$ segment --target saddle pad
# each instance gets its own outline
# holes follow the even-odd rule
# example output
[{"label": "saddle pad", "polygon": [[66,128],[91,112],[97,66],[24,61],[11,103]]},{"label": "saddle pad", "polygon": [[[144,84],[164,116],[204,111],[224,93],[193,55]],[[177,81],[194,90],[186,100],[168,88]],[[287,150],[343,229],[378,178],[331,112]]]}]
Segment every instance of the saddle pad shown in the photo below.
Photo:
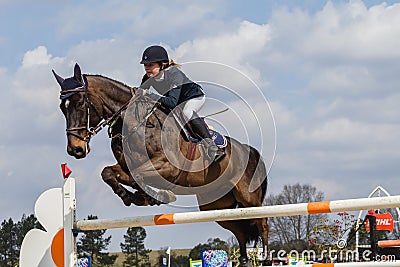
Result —
[{"label": "saddle pad", "polygon": [[[178,127],[182,130],[181,132],[187,140],[188,140],[195,143],[200,143],[198,142],[202,141],[192,136],[191,131],[185,126],[180,117],[175,110],[172,113],[173,116],[178,125]],[[211,129],[207,126],[209,130],[211,137],[216,145],[220,148],[225,148],[227,145],[227,140],[225,136],[216,131]]]},{"label": "saddle pad", "polygon": [[[216,145],[220,148],[225,148],[227,145],[227,141],[226,137],[222,135],[218,132],[214,130],[210,129],[209,130],[210,134],[212,139]],[[196,138],[192,137],[188,129],[187,130],[185,126],[185,130],[186,134],[191,142],[200,143],[198,142],[202,141]]]}]

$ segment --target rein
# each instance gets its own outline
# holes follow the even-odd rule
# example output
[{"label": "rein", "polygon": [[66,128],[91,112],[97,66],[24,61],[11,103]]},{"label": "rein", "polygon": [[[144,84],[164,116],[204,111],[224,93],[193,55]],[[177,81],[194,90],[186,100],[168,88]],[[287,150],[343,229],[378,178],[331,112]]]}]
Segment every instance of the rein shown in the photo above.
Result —
[{"label": "rein", "polygon": [[[135,133],[139,128],[145,124],[150,116],[157,110],[158,106],[156,105],[154,105],[150,111],[143,117],[143,120],[134,127],[133,126],[132,131],[129,132],[129,135],[131,135]],[[138,96],[134,98],[133,97],[133,102],[134,101],[141,97],[142,96]]]},{"label": "rein", "polygon": [[[90,151],[89,140],[94,136],[102,130],[106,126],[112,127],[112,126],[123,111],[127,109],[128,105],[133,102],[142,97],[141,95],[136,95],[128,101],[123,105],[109,118],[99,122],[96,126],[90,128],[90,106],[93,106],[97,114],[97,112],[93,104],[90,100],[87,93],[88,85],[86,81],[85,84],[79,87],[73,89],[69,89],[60,91],[60,95],[65,95],[71,93],[85,93],[84,99],[87,112],[87,117],[86,126],[71,127],[66,129],[67,135],[71,135],[83,141],[87,144],[88,151]],[[136,132],[140,126],[142,126],[147,120],[155,111],[157,108],[156,104],[145,116],[141,122],[135,127],[133,129],[132,133]],[[75,132],[81,130],[86,130],[87,134],[84,138]],[[131,89],[132,96],[134,93]],[[110,132],[108,137],[111,137]]]},{"label": "rein", "polygon": [[106,126],[112,127],[111,126],[121,114],[128,106],[131,101],[136,101],[140,96],[135,95],[135,96],[128,101],[117,111],[109,118],[100,123],[94,127],[90,127],[89,131],[91,135],[92,136],[96,135],[99,132]]},{"label": "rein", "polygon": [[[101,131],[105,126],[109,126],[109,130],[110,130],[115,122],[124,110],[126,110],[130,103],[134,102],[141,98],[145,97],[142,95],[136,95],[131,89],[131,94],[134,95],[131,99],[124,104],[114,113],[107,119],[100,121],[95,127],[90,127],[90,106],[92,106],[97,114],[96,108],[90,100],[88,96],[88,84],[85,79],[85,84],[76,88],[63,90],[59,93],[62,95],[73,93],[84,93],[85,107],[87,111],[87,118],[85,126],[71,127],[66,129],[67,135],[71,135],[85,142],[89,153],[90,149],[89,143],[91,138]],[[186,171],[190,166],[195,154],[196,148],[196,143],[188,142],[187,154],[183,163],[183,165],[179,172],[173,180],[174,185],[175,184],[187,185],[187,181],[188,171]],[[127,142],[127,137],[137,132],[139,128],[143,126],[154,112],[158,109],[159,105],[155,104],[151,109],[147,109],[146,113],[141,120],[137,117],[139,123],[129,131],[128,136],[122,137],[122,142]],[[75,132],[80,130],[84,130],[88,133],[83,137]],[[213,115],[224,112],[228,109],[209,115]],[[112,138],[112,133],[109,131],[109,137]],[[161,125],[161,123],[158,117],[157,118]],[[128,148],[130,151],[130,147],[128,144]],[[65,98],[71,97],[69,96]]]}]

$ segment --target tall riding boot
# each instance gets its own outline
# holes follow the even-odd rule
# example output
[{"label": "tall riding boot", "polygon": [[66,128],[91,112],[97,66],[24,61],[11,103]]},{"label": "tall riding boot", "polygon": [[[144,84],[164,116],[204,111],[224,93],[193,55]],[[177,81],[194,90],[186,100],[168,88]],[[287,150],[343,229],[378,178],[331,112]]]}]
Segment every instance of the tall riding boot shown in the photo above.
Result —
[{"label": "tall riding boot", "polygon": [[222,158],[225,154],[224,150],[219,149],[212,139],[208,129],[203,119],[200,118],[196,116],[193,116],[195,117],[189,121],[190,125],[192,129],[198,136],[202,141],[201,140],[202,143],[205,147],[207,151],[207,154],[210,160],[217,161]]}]

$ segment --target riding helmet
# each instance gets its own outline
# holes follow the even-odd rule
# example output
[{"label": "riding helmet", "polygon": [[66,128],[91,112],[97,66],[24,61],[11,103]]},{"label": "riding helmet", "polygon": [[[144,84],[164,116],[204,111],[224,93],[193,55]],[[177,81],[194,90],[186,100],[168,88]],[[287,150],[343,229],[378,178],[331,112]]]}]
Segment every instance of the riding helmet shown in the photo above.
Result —
[{"label": "riding helmet", "polygon": [[169,60],[168,54],[166,50],[162,47],[157,45],[153,45],[145,49],[144,53],[143,51],[142,59],[140,63],[140,64],[144,64],[156,62],[168,62]]}]

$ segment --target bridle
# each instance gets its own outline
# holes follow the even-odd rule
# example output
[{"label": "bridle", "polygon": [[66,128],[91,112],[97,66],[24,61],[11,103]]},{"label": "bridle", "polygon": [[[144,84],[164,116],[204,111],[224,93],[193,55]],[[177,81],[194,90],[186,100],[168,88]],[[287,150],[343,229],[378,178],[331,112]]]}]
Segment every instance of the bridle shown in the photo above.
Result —
[{"label": "bridle", "polygon": [[[93,127],[90,126],[90,108],[91,106],[99,117],[100,117],[94,105],[90,100],[88,96],[88,83],[86,77],[81,79],[85,82],[82,85],[72,89],[61,90],[60,93],[61,96],[71,94],[71,95],[64,98],[67,99],[76,93],[84,93],[85,109],[86,109],[87,117],[86,123],[84,126],[70,127],[66,129],[67,136],[71,135],[81,140],[86,143],[87,151],[90,152],[90,148],[89,143],[92,137],[101,131],[105,126],[109,126],[111,128],[113,124],[117,119],[124,109],[125,110],[132,101],[135,101],[144,96],[135,94],[135,88],[131,88],[131,93],[134,97],[128,101],[117,111],[110,117],[108,119],[102,120],[95,126]],[[140,126],[144,124],[150,116],[157,108],[156,104],[144,117],[142,122],[133,129],[133,132],[136,132]],[[86,131],[86,136],[83,137],[76,132],[82,130]],[[110,131],[108,136],[111,137]]]},{"label": "bridle", "polygon": [[[90,100],[88,96],[87,89],[88,87],[87,80],[82,77],[82,80],[86,82],[80,86],[76,87],[77,88],[61,90],[60,93],[61,96],[66,96],[65,99],[67,99],[76,93],[84,93],[84,97],[85,107],[87,115],[86,124],[85,126],[70,127],[66,129],[67,136],[71,135],[85,142],[89,153],[90,151],[89,140],[90,142],[91,137],[95,135],[96,133],[95,129],[92,127],[90,127],[90,106],[93,106],[93,107],[97,114],[97,112],[92,102]],[[84,136],[84,137],[77,133],[77,132],[83,130],[87,131],[86,132],[86,136]],[[69,97],[65,95],[70,94]]]}]

